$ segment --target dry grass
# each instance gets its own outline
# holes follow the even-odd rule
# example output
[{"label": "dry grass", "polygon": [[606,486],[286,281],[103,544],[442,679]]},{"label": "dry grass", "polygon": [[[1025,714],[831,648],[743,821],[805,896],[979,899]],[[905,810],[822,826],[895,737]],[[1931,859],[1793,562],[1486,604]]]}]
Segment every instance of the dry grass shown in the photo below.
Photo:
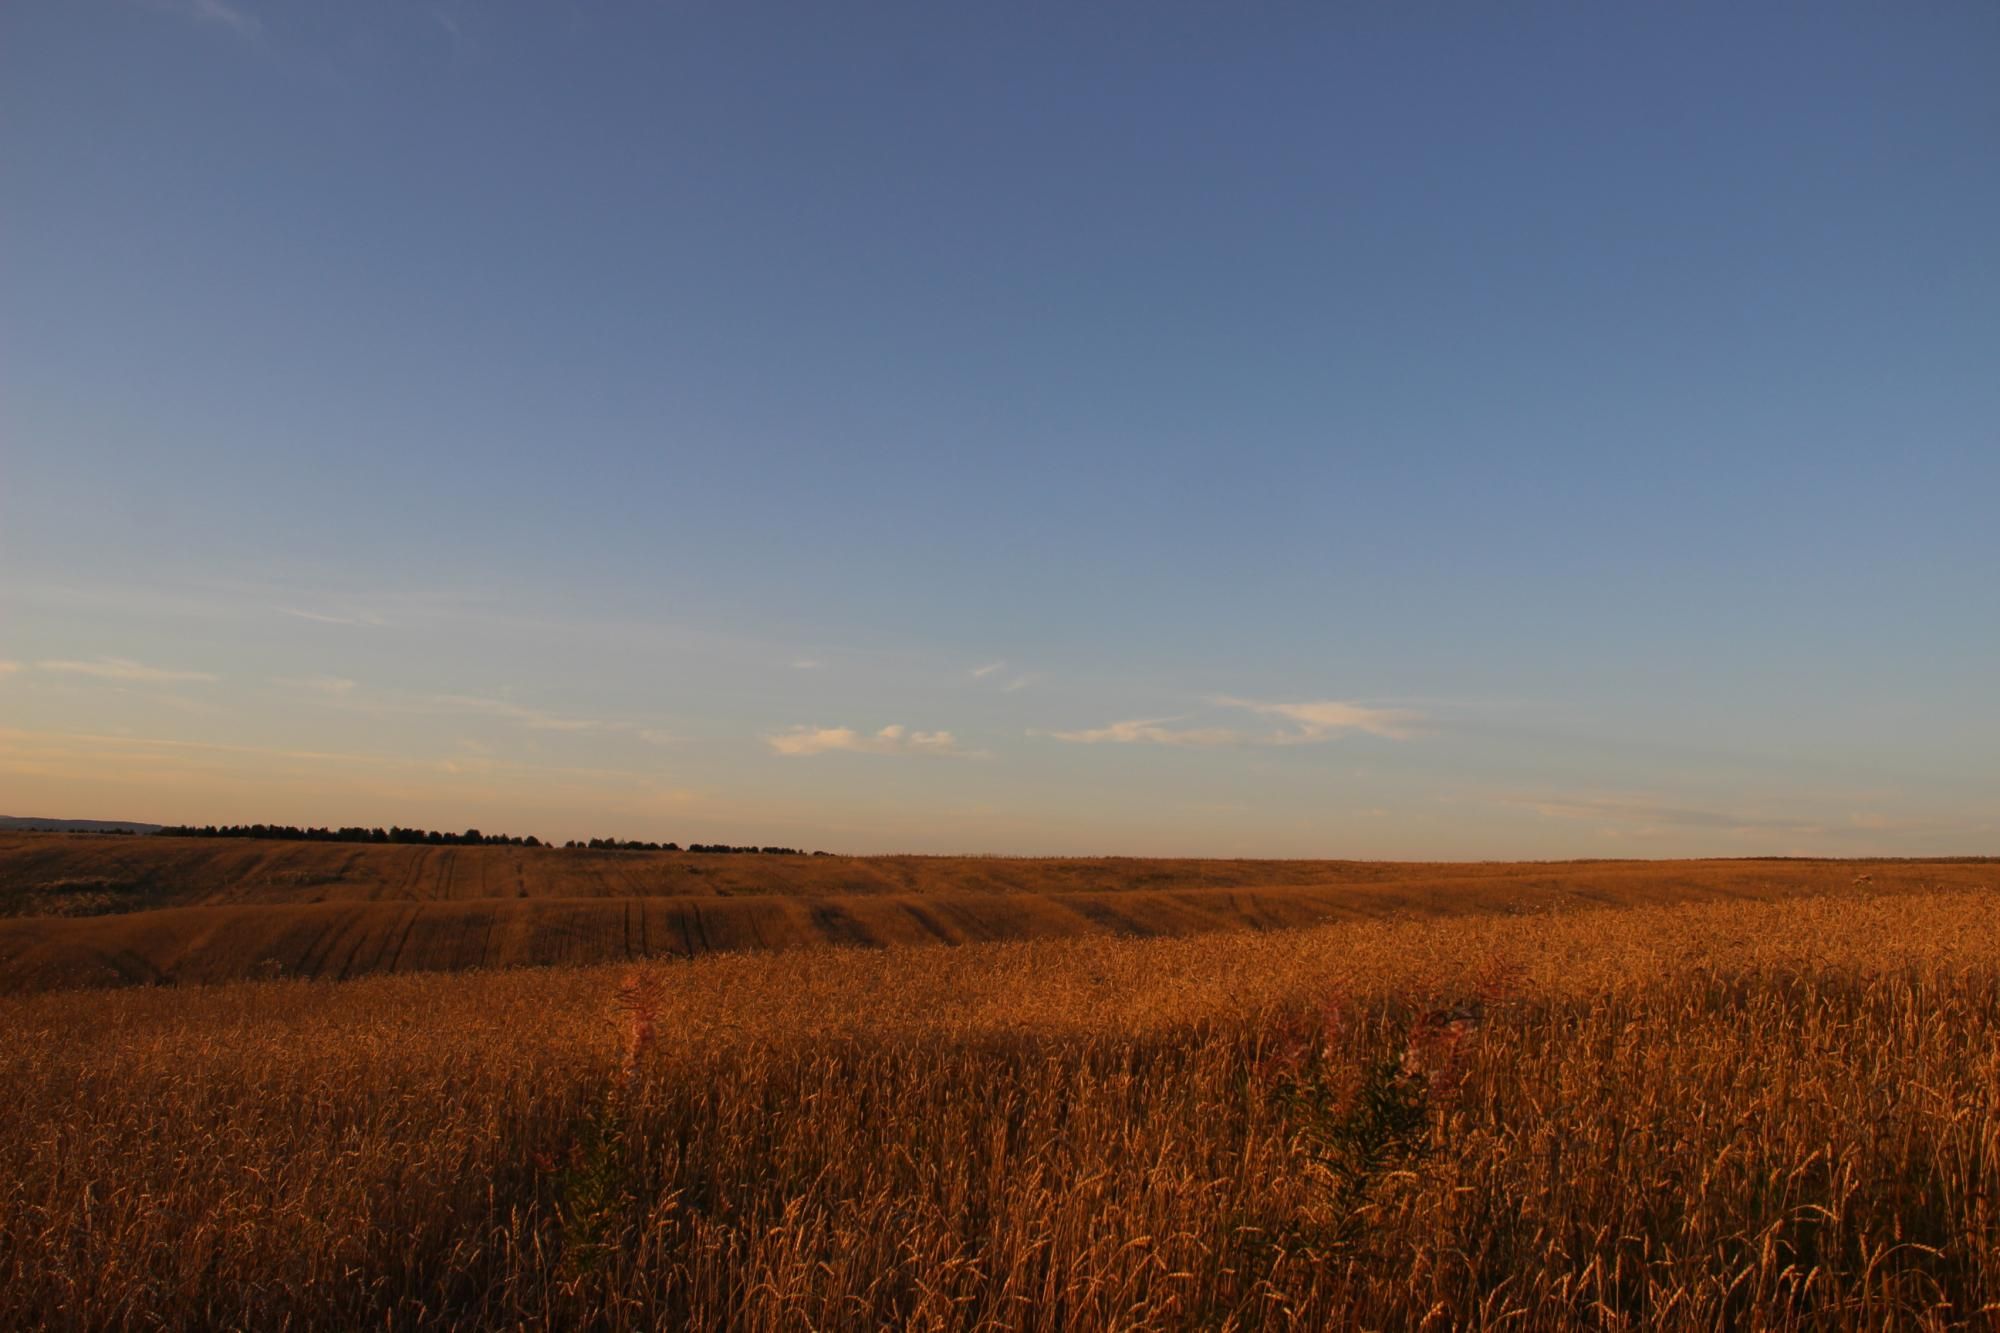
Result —
[{"label": "dry grass", "polygon": [[2000,1304],[2000,894],[1971,891],[1891,898],[1853,887],[1841,896],[1564,914],[1341,924],[1293,932],[1170,940],[1073,939],[940,950],[818,950],[627,967],[31,996],[0,1001],[0,1075],[12,1112],[0,1137],[0,1327],[69,1327],[1145,1328],[1990,1328]]}]

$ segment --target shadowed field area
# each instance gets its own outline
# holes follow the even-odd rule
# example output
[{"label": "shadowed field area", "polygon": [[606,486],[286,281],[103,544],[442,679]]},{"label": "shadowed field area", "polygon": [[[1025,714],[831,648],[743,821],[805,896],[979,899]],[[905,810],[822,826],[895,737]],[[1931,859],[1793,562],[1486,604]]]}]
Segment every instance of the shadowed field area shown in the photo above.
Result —
[{"label": "shadowed field area", "polygon": [[1572,908],[1980,887],[2000,882],[2000,866],[1990,861],[1752,861],[1483,863],[714,855],[489,847],[364,846],[271,841],[0,834],[0,991],[289,977],[327,978],[524,965],[577,964],[827,945],[949,944],[1107,934],[1145,937],[1294,927],[1344,919],[1558,911]]}]

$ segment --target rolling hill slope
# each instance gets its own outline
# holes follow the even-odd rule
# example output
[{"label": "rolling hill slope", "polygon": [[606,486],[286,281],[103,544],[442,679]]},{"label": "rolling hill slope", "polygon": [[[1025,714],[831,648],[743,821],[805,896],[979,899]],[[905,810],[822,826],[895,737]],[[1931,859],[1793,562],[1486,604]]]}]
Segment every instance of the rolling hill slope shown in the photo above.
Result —
[{"label": "rolling hill slope", "polygon": [[2000,866],[1990,861],[1737,861],[1424,864],[1351,862],[716,855],[487,847],[433,847],[0,833],[0,990],[211,982],[262,976],[329,978],[532,964],[572,964],[830,944],[899,945],[1102,934],[1159,936],[1290,927],[1343,918],[1539,911],[1699,900],[1973,887],[2000,881]]}]

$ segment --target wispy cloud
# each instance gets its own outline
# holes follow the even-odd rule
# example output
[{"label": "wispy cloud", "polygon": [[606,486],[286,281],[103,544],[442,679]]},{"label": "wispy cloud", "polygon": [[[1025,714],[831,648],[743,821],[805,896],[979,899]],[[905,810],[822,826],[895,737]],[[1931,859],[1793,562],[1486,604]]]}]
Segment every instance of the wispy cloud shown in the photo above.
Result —
[{"label": "wispy cloud", "polygon": [[20,663],[13,661],[0,661],[0,678],[19,671],[23,668]]},{"label": "wispy cloud", "polygon": [[1185,719],[1170,717],[1157,719],[1138,719],[1115,722],[1100,728],[1046,733],[1054,739],[1079,744],[1136,744],[1145,743],[1190,746],[1227,746],[1247,743],[1244,734],[1228,727],[1180,728],[1168,725]]},{"label": "wispy cloud", "polygon": [[1830,831],[1825,821],[1752,812],[1702,808],[1642,795],[1503,795],[1500,804],[1528,808],[1545,817],[1630,824],[1645,829],[1701,829],[1742,833],[1822,834]]},{"label": "wispy cloud", "polygon": [[468,756],[426,757],[197,741],[127,735],[0,729],[0,737],[10,744],[0,755],[0,771],[24,771],[17,758],[31,764],[58,760],[80,760],[99,765],[110,757],[127,764],[141,762],[150,755],[241,757],[320,765],[344,765],[421,773],[500,776],[523,779],[560,778],[644,791],[653,795],[692,798],[700,793],[658,786],[658,775],[626,770],[555,765]]},{"label": "wispy cloud", "polygon": [[213,682],[219,678],[212,673],[169,669],[151,666],[129,659],[109,657],[87,660],[45,660],[37,663],[38,669],[55,673],[79,675],[101,679],[140,683]]},{"label": "wispy cloud", "polygon": [[430,702],[442,708],[483,714],[518,723],[530,729],[565,732],[578,732],[617,729],[602,720],[563,716],[524,706],[505,699],[450,694],[430,696]]},{"label": "wispy cloud", "polygon": [[274,683],[304,690],[336,699],[346,699],[359,687],[357,682],[347,678],[324,675],[306,677],[294,678],[281,677],[273,678]]},{"label": "wispy cloud", "polygon": [[1892,834],[1926,833],[1951,830],[1954,826],[1944,821],[1889,816],[1873,812],[1854,812],[1845,817],[1847,825],[1858,832]]},{"label": "wispy cloud", "polygon": [[1358,731],[1390,739],[1407,739],[1421,716],[1409,710],[1370,707],[1342,701],[1314,701],[1299,703],[1268,703],[1224,697],[1215,701],[1219,706],[1245,710],[1284,719],[1294,725],[1296,731],[1275,735],[1267,743],[1278,744],[1311,743],[1331,738],[1343,732]]},{"label": "wispy cloud", "polygon": [[252,755],[284,760],[385,765],[403,767],[429,766],[429,762],[398,757],[349,753],[299,748],[271,747],[136,736],[62,732],[41,732],[10,730],[0,734],[16,740],[46,743],[64,743],[121,750],[129,754],[147,750],[229,755]]},{"label": "wispy cloud", "polygon": [[1299,703],[1268,703],[1225,697],[1212,701],[1216,707],[1253,712],[1282,720],[1285,725],[1273,731],[1253,731],[1227,726],[1176,726],[1188,720],[1187,715],[1119,721],[1099,728],[1045,733],[1057,740],[1085,744],[1158,744],[1199,747],[1248,746],[1285,746],[1321,743],[1351,732],[1362,732],[1390,739],[1408,739],[1421,716],[1408,710],[1373,708],[1343,701],[1311,701]]},{"label": "wispy cloud", "polygon": [[300,691],[324,705],[371,715],[465,715],[487,717],[535,731],[633,736],[652,745],[675,744],[679,737],[644,720],[616,720],[566,715],[530,706],[505,697],[450,693],[416,695],[368,690],[352,679],[329,675],[272,678],[273,683]]},{"label": "wispy cloud", "polygon": [[1522,793],[1497,796],[1501,805],[1527,809],[1547,818],[1598,823],[1602,833],[1641,837],[1694,832],[1767,840],[1778,836],[1829,840],[1841,844],[1965,833],[1970,826],[1946,820],[1892,816],[1875,811],[1829,812],[1803,815],[1775,812],[1767,808],[1718,808],[1640,793]]},{"label": "wispy cloud", "polygon": [[947,731],[911,731],[900,725],[889,725],[872,734],[865,734],[846,727],[836,728],[801,726],[767,737],[768,744],[779,756],[802,757],[838,752],[931,757],[968,757],[968,752],[960,749],[953,734]]},{"label": "wispy cloud", "polygon": [[277,607],[277,613],[317,623],[336,625],[366,627],[381,627],[386,623],[382,618],[371,613],[362,612],[343,615],[291,607]]},{"label": "wispy cloud", "polygon": [[1026,689],[1045,680],[1044,674],[1019,670],[1010,670],[1010,662],[1004,658],[969,669],[967,674],[972,680],[996,684],[1002,693],[1015,693]]},{"label": "wispy cloud", "polygon": [[192,21],[226,28],[246,38],[254,38],[262,32],[262,22],[257,16],[239,5],[222,0],[151,0],[153,7],[174,13]]},{"label": "wispy cloud", "polygon": [[791,662],[791,669],[802,671],[813,671],[822,669],[823,663],[817,659],[809,658],[800,658]]}]

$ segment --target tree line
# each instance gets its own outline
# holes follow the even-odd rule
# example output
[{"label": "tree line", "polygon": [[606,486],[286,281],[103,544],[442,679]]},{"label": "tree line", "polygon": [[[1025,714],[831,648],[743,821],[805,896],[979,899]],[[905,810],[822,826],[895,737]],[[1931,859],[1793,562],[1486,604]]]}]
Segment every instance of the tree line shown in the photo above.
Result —
[{"label": "tree line", "polygon": [[[674,842],[660,842],[606,838],[592,838],[585,841],[572,840],[563,844],[564,849],[612,850],[621,851],[656,851],[722,854],[805,855],[802,850],[794,847],[690,843],[684,848]],[[826,852],[816,851],[810,855],[825,856]]]},{"label": "tree line", "polygon": [[[307,827],[258,823],[245,825],[176,825],[160,827],[154,836],[175,837],[266,839],[319,842],[459,846],[502,845],[529,847],[556,847],[533,836],[486,834],[477,829],[449,832],[399,827]],[[679,843],[603,838],[565,841],[561,846],[566,850],[657,851],[721,854],[806,855],[793,847],[691,843],[684,848]]]},{"label": "tree line", "polygon": [[483,833],[475,828],[457,833],[392,826],[388,828],[351,826],[337,828],[260,824],[245,825],[178,825],[161,827],[154,836],[270,839],[321,842],[442,845],[508,845],[534,847],[549,846],[536,837]]}]

